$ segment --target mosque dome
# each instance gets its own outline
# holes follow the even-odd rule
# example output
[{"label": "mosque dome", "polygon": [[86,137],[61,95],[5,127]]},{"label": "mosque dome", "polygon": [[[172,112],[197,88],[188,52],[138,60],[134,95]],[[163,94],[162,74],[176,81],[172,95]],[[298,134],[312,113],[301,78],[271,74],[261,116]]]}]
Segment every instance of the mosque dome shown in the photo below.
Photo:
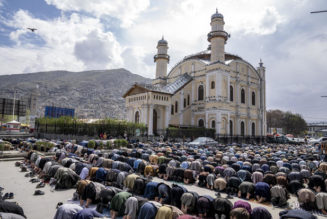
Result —
[{"label": "mosque dome", "polygon": [[164,38],[163,36],[162,39],[158,41],[158,45],[168,45],[168,43]]},{"label": "mosque dome", "polygon": [[223,15],[217,11],[219,10],[217,9],[216,8],[216,13],[211,16],[211,20],[215,18],[223,18]]}]

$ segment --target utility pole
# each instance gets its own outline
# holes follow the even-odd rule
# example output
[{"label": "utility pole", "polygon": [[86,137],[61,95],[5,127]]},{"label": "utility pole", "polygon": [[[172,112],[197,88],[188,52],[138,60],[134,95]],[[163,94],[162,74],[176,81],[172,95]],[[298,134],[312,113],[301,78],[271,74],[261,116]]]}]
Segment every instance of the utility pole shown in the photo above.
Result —
[{"label": "utility pole", "polygon": [[15,104],[16,94],[16,90],[14,90],[14,94],[13,105],[13,116],[12,120],[14,121],[15,109]]}]

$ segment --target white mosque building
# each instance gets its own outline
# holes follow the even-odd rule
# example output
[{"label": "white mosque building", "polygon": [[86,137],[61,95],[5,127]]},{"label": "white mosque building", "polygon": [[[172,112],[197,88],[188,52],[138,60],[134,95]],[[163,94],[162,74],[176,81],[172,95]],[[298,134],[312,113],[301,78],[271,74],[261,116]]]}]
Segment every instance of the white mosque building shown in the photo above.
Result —
[{"label": "white mosque building", "polygon": [[157,53],[154,57],[156,68],[155,78],[151,84],[134,84],[124,95],[127,111],[127,121],[146,124],[148,128],[148,135],[162,134],[168,126],[181,127],[199,127],[214,128],[218,136],[253,136],[262,137],[266,135],[266,91],[265,68],[260,60],[259,67],[255,67],[241,57],[225,52],[225,45],[230,36],[224,29],[224,16],[217,11],[211,17],[211,29],[207,36],[210,45],[208,49],[185,57],[167,72],[167,67],[170,57],[168,53],[168,42],[164,39],[159,40],[157,46]]}]

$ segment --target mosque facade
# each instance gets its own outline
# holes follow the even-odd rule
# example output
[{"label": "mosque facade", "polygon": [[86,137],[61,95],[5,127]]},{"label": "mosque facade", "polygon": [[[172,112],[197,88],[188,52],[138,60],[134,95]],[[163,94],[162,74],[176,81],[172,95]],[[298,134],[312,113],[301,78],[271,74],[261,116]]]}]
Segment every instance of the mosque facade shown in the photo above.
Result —
[{"label": "mosque facade", "polygon": [[197,127],[214,128],[218,136],[257,136],[262,137],[266,135],[266,93],[265,68],[261,60],[257,68],[238,56],[225,52],[225,45],[230,36],[224,29],[224,16],[217,11],[211,17],[211,30],[206,37],[210,44],[208,49],[185,57],[179,62],[167,73],[167,67],[170,58],[168,54],[168,42],[164,39],[159,40],[157,46],[157,54],[153,57],[156,64],[156,75],[151,84],[134,84],[124,95],[127,111],[126,119],[131,122],[147,124],[148,130],[148,135],[162,134],[168,126],[181,127]]}]

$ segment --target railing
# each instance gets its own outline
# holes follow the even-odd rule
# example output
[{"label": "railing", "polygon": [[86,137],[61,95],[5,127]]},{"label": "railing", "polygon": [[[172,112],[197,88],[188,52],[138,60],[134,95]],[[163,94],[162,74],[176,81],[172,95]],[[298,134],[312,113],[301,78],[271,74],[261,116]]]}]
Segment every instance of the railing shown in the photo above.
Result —
[{"label": "railing", "polygon": [[266,137],[264,136],[258,136],[244,135],[246,136],[238,135],[232,135],[234,136],[228,135],[216,135],[215,139],[220,143],[225,144],[239,143],[252,144],[262,144],[266,142]]},{"label": "railing", "polygon": [[166,129],[166,137],[169,138],[189,138],[194,139],[198,137],[208,137],[215,138],[215,129],[199,128],[192,127],[190,128],[170,128]]}]

